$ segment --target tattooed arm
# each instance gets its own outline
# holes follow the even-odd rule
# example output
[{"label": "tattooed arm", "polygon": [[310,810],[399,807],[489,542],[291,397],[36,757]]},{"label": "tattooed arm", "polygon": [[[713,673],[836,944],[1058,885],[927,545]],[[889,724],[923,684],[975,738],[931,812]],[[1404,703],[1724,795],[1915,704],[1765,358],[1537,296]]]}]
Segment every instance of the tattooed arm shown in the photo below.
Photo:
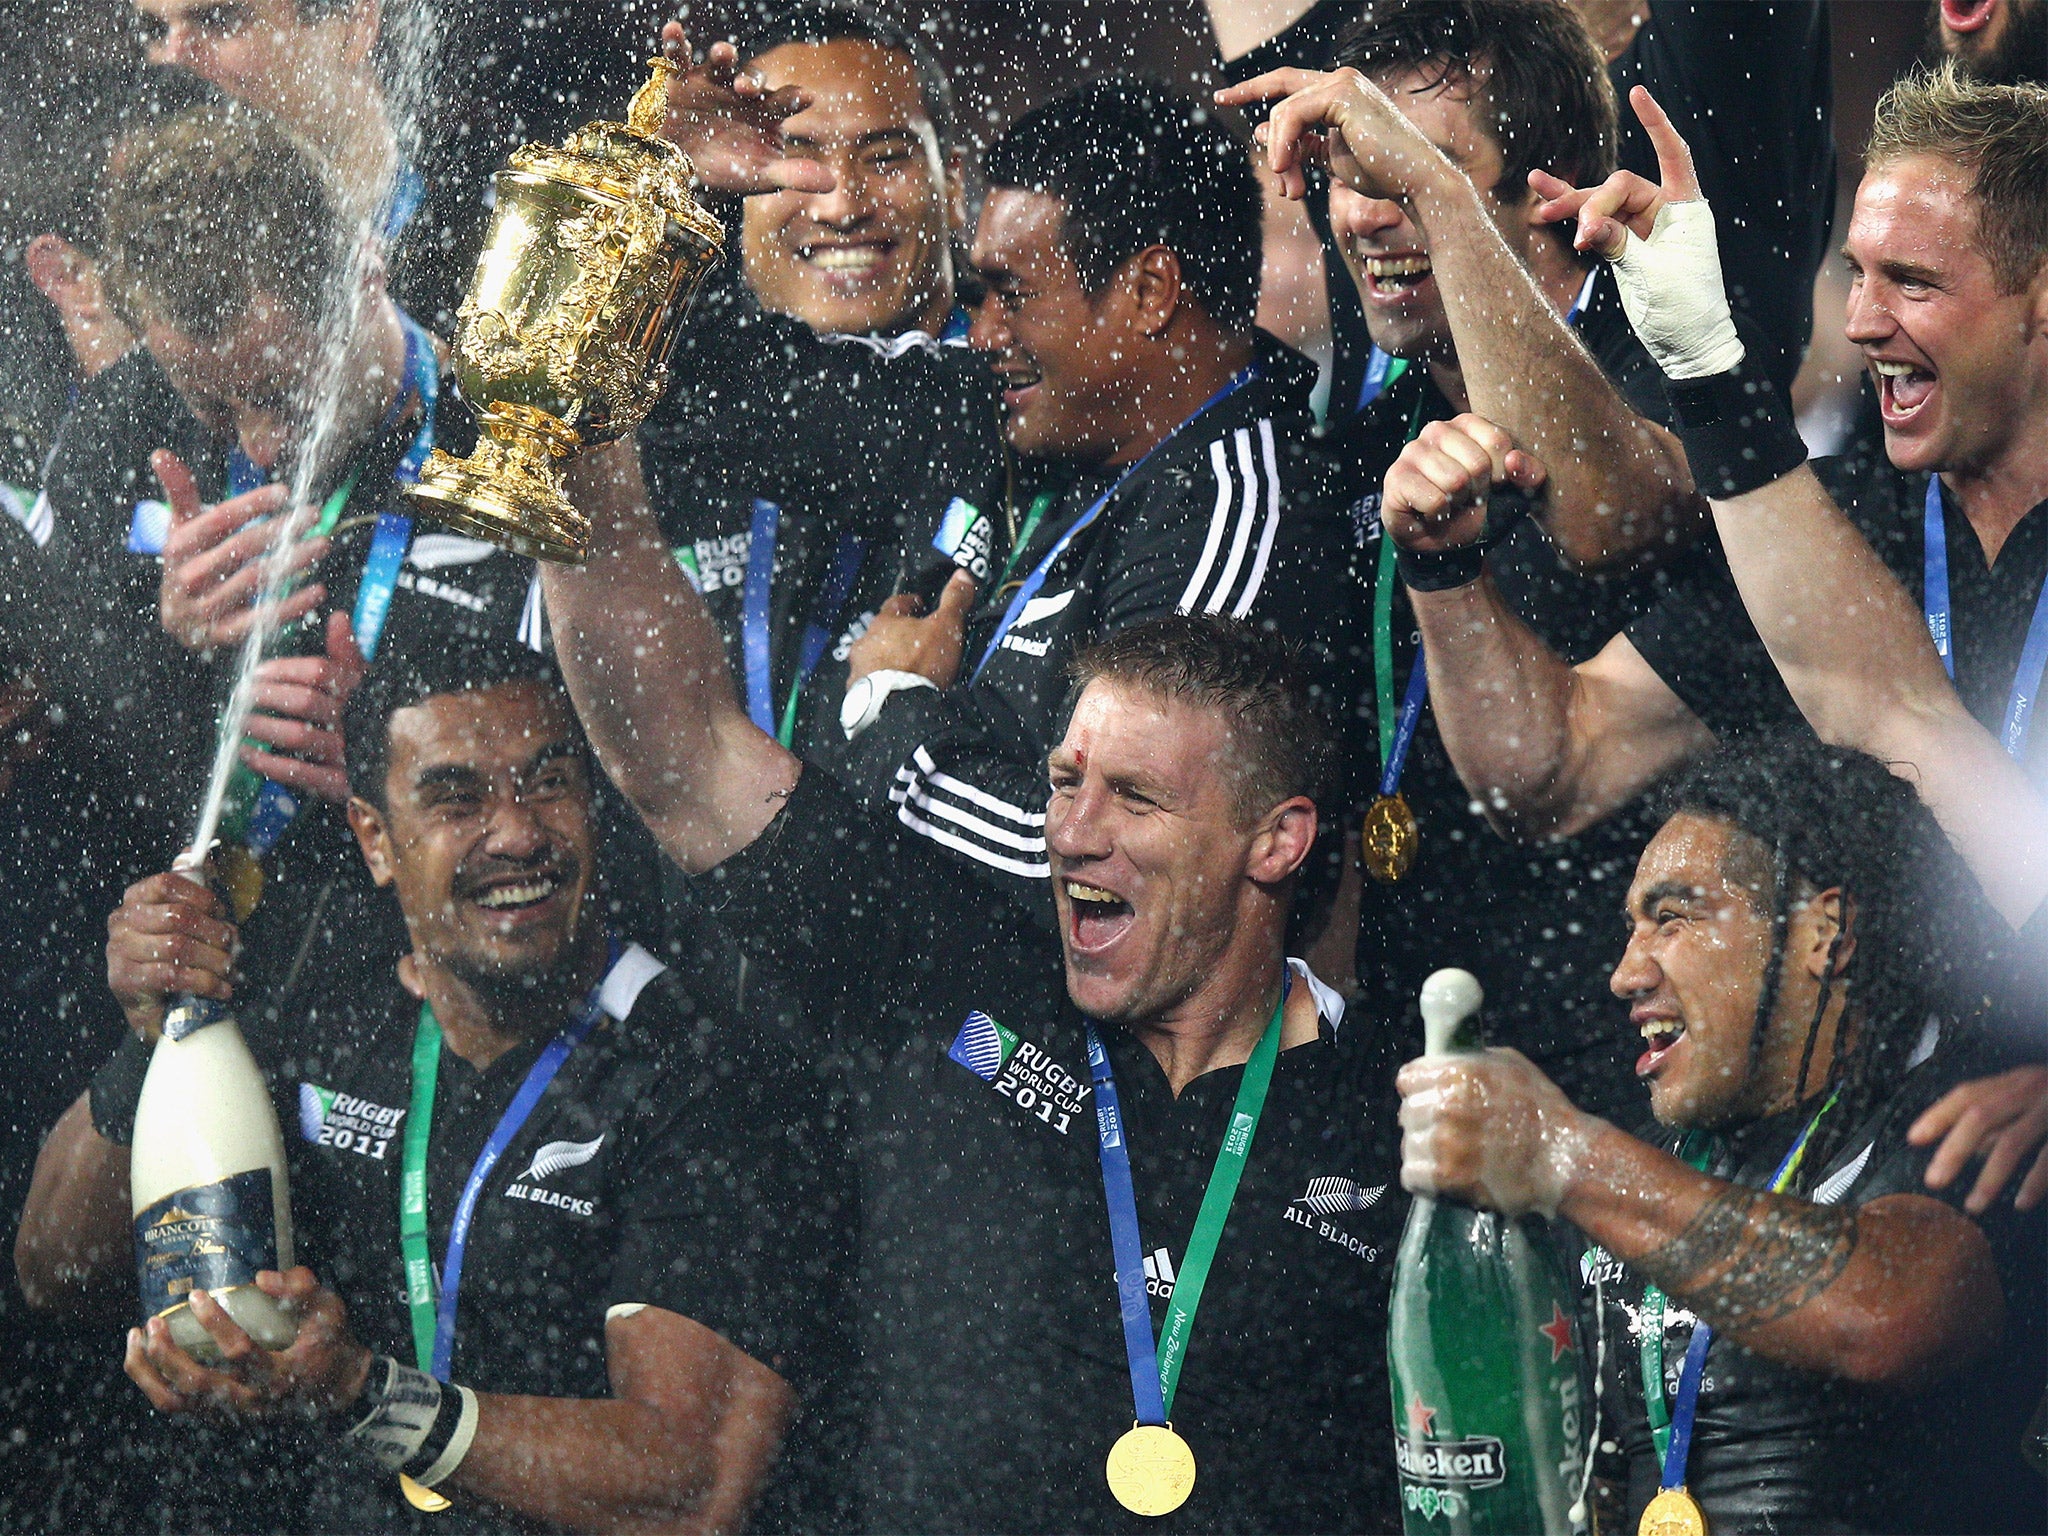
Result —
[{"label": "tattooed arm", "polygon": [[1916,1194],[1886,1195],[1854,1209],[1826,1206],[1716,1180],[1597,1120],[1559,1203],[1559,1214],[1697,1315],[1759,1354],[1807,1369],[1870,1384],[1909,1386],[1962,1367],[1998,1343],[2006,1307],[1989,1246],[1976,1223],[1934,1199]]}]

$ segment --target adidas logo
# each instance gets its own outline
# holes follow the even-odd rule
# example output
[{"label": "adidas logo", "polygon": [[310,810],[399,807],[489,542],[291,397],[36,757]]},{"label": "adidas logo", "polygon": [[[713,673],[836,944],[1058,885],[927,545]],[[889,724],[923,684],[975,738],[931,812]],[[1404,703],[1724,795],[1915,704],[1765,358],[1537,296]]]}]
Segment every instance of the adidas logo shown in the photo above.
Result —
[{"label": "adidas logo", "polygon": [[1167,1249],[1162,1247],[1145,1257],[1143,1264],[1148,1295],[1166,1299],[1171,1298],[1177,1277]]}]

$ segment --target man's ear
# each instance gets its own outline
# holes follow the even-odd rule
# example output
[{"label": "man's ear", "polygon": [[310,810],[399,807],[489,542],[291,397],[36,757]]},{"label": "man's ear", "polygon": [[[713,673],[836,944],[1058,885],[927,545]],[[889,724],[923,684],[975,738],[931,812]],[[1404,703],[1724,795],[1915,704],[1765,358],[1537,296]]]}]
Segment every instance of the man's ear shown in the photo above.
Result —
[{"label": "man's ear", "polygon": [[1816,980],[1824,980],[1830,975],[1830,961],[1837,977],[1847,968],[1856,946],[1854,901],[1838,886],[1825,889],[1807,900],[1800,911],[1802,941],[1799,947],[1799,961]]},{"label": "man's ear", "polygon": [[1320,819],[1314,802],[1305,796],[1296,796],[1278,804],[1262,818],[1251,847],[1247,872],[1251,879],[1263,885],[1277,884],[1297,872],[1310,855],[1316,839]]},{"label": "man's ear", "polygon": [[1182,274],[1177,255],[1166,246],[1150,246],[1127,260],[1121,277],[1132,300],[1138,328],[1148,336],[1161,337],[1171,324],[1182,300]]},{"label": "man's ear", "polygon": [[376,885],[381,888],[389,885],[395,877],[395,862],[389,831],[382,813],[373,805],[360,797],[352,796],[347,805],[347,818],[365,862]]}]

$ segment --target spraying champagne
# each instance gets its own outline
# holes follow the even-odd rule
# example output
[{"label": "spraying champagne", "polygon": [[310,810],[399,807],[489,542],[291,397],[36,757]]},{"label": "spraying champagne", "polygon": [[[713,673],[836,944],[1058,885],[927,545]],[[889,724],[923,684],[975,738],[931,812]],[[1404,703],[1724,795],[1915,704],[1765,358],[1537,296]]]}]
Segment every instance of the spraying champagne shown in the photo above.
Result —
[{"label": "spraying champagne", "polygon": [[[292,1228],[283,1139],[268,1088],[228,1006],[215,1001],[185,995],[167,1011],[137,1105],[131,1151],[130,1186],[143,1317],[164,1316],[175,1343],[201,1362],[218,1363],[219,1353],[189,1309],[191,1290],[206,1289],[259,1346],[272,1351],[288,1348],[298,1325],[281,1304],[254,1286],[256,1272],[293,1264]],[[180,861],[181,872],[198,881],[190,855]]]},{"label": "spraying champagne", "polygon": [[[1390,1311],[1389,1358],[1404,1525],[1408,1536],[1475,1536],[1479,1533],[1583,1533],[1588,1527],[1577,1495],[1585,1448],[1577,1335],[1570,1298],[1557,1271],[1540,1217],[1516,1222],[1494,1213],[1418,1195],[1411,1208],[1399,1250]],[[1439,970],[1427,979],[1421,993],[1426,1055],[1436,1056],[1478,1049],[1479,982],[1464,970]]]}]

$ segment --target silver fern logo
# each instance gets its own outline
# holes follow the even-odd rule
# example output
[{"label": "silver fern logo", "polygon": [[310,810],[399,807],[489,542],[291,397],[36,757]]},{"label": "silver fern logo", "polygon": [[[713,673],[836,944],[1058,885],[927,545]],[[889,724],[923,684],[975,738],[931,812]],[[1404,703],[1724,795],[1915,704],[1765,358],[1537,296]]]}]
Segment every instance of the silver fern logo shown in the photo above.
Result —
[{"label": "silver fern logo", "polygon": [[1350,1178],[1328,1176],[1311,1178],[1304,1194],[1297,1201],[1319,1216],[1331,1216],[1346,1212],[1363,1211],[1377,1204],[1386,1191],[1386,1184],[1364,1188]]},{"label": "silver fern logo", "polygon": [[544,1180],[562,1171],[587,1164],[595,1158],[605,1138],[603,1134],[587,1143],[563,1140],[546,1143],[539,1148],[527,1170],[519,1176],[521,1181],[533,1181]]}]

